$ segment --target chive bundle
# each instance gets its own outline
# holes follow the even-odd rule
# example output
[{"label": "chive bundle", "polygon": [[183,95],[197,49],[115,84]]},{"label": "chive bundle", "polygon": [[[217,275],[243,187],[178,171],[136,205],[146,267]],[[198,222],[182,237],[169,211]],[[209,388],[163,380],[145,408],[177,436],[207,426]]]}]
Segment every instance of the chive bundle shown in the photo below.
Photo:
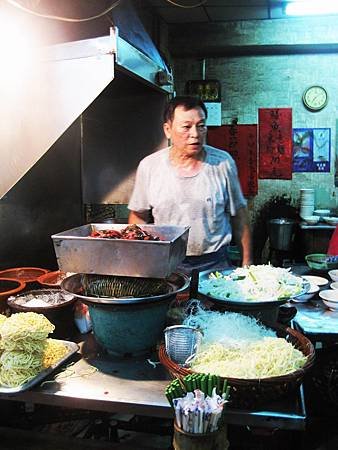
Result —
[{"label": "chive bundle", "polygon": [[185,376],[181,380],[177,378],[172,381],[165,389],[165,394],[171,406],[173,406],[173,400],[176,398],[182,398],[189,392],[193,392],[197,389],[203,392],[205,396],[211,397],[213,389],[216,388],[216,393],[224,399],[227,400],[230,392],[230,385],[229,387],[225,378],[223,382],[220,376],[198,373],[194,373]]}]

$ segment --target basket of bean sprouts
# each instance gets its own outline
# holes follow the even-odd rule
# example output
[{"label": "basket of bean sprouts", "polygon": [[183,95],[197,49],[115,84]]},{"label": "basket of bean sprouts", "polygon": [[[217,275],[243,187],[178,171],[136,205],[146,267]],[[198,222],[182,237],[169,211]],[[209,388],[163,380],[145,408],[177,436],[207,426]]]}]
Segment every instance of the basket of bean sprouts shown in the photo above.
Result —
[{"label": "basket of bean sprouts", "polygon": [[189,358],[187,364],[180,364],[169,358],[164,345],[159,347],[159,358],[161,362],[173,378],[181,378],[194,373],[204,373],[218,376],[227,381],[231,388],[230,395],[230,407],[252,408],[283,397],[296,390],[301,384],[305,374],[314,365],[315,351],[311,341],[299,332],[291,328],[276,324],[269,328],[257,321],[254,317],[232,312],[221,313],[216,311],[207,311],[200,308],[195,314],[185,319],[184,323],[197,328],[203,332],[203,337],[201,345],[193,358]]}]

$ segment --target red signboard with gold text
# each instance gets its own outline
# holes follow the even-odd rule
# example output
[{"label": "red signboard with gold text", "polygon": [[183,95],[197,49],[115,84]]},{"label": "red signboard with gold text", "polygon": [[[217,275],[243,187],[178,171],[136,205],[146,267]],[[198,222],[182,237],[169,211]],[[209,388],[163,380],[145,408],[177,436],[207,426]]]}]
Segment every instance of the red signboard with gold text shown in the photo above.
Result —
[{"label": "red signboard with gold text", "polygon": [[292,179],[292,108],[260,108],[258,113],[259,123],[259,178],[264,179]]},{"label": "red signboard with gold text", "polygon": [[258,190],[257,169],[257,124],[244,124],[240,125],[225,125],[215,128],[208,127],[208,144],[215,147],[228,151],[234,159],[238,168],[239,178],[243,193],[246,197],[257,195]]}]

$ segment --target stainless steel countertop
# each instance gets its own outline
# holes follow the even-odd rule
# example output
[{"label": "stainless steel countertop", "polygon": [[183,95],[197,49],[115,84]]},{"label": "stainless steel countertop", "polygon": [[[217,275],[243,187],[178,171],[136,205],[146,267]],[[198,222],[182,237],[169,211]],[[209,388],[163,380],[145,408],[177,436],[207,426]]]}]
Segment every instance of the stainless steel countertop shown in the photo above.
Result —
[{"label": "stainless steel countertop", "polygon": [[[72,364],[65,370],[61,369],[42,384],[27,391],[11,395],[0,394],[0,399],[19,401],[88,410],[107,412],[116,412],[169,418],[173,417],[171,409],[164,394],[164,390],[170,379],[165,369],[159,364],[155,367],[147,361],[147,357],[135,359],[114,359],[101,350],[92,334],[82,336],[83,341],[79,342],[81,351],[73,357]],[[302,386],[295,394],[280,401],[272,402],[264,408],[252,411],[227,408],[226,419],[229,424],[244,426],[270,428],[301,430],[305,429],[306,414]],[[155,353],[151,358],[152,361],[158,361]]]}]

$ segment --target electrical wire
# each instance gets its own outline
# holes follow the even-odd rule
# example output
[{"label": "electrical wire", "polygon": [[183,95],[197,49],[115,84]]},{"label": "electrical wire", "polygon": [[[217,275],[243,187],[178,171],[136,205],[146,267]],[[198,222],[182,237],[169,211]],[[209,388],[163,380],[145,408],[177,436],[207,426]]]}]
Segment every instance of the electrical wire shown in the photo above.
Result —
[{"label": "electrical wire", "polygon": [[189,9],[197,7],[204,5],[207,1],[208,0],[203,0],[193,5],[183,5],[173,1],[174,0],[165,0],[169,3],[175,6],[182,8]]},{"label": "electrical wire", "polygon": [[54,15],[44,14],[25,7],[21,5],[21,4],[14,0],[5,0],[6,2],[19,9],[25,12],[39,17],[67,22],[76,22],[76,23],[89,21],[97,19],[105,15],[117,6],[118,6],[121,0],[117,0],[102,12],[96,15],[84,18],[72,18]]}]

